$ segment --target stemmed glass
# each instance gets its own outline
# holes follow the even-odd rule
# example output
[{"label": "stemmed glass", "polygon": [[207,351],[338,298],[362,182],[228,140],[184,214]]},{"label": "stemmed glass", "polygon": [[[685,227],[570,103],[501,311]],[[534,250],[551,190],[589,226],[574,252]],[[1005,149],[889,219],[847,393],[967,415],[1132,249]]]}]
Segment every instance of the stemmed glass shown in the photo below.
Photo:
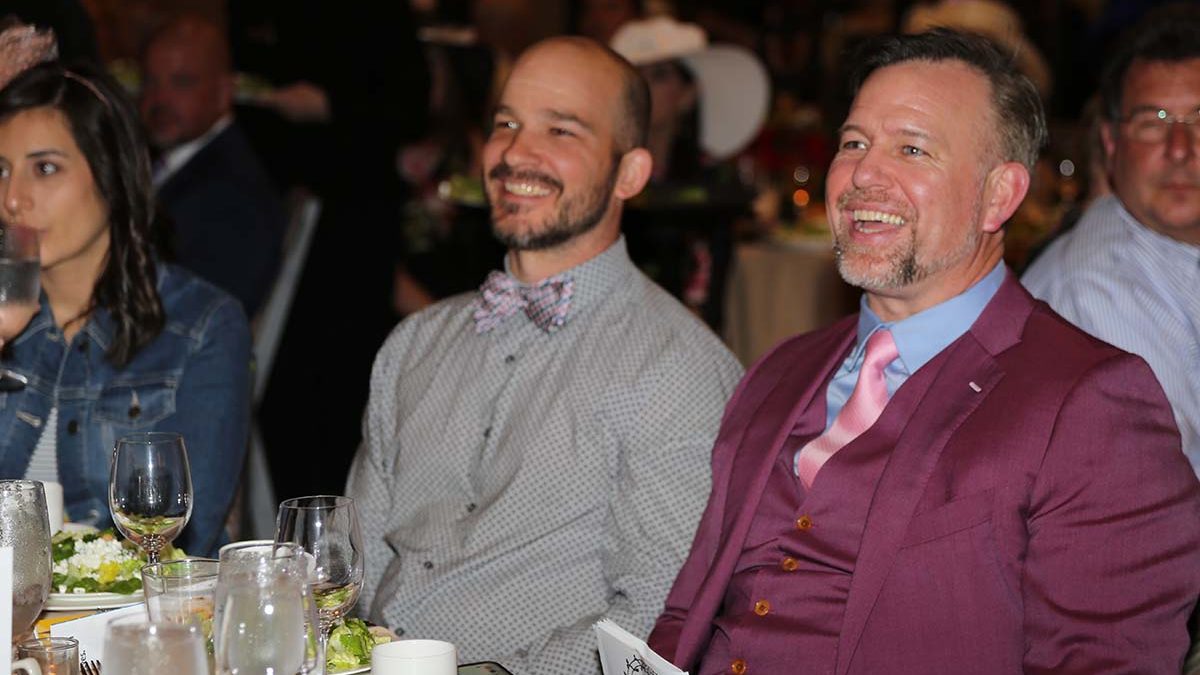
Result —
[{"label": "stemmed glass", "polygon": [[121,533],[143,549],[149,563],[158,563],[161,549],[180,533],[189,519],[192,508],[192,487],[188,460],[182,436],[176,433],[153,432],[130,435],[118,440],[113,452],[109,488],[109,505],[114,522]]},{"label": "stemmed glass", "polygon": [[[40,282],[39,244],[36,231],[30,228],[0,223],[0,341],[7,343],[20,334],[38,310]],[[27,378],[21,374],[6,368],[0,368],[0,391],[18,391],[28,384]]]},{"label": "stemmed glass", "polygon": [[14,640],[30,631],[48,598],[52,583],[50,549],[50,537],[44,490],[41,482],[24,480],[0,480],[0,545],[13,547],[12,636]]},{"label": "stemmed glass", "polygon": [[327,640],[330,629],[356,602],[362,589],[364,568],[361,536],[354,499],[348,497],[323,495],[290,499],[281,503],[278,514],[276,542],[292,542],[300,545],[313,559],[309,572],[309,580],[316,603],[323,642]]}]

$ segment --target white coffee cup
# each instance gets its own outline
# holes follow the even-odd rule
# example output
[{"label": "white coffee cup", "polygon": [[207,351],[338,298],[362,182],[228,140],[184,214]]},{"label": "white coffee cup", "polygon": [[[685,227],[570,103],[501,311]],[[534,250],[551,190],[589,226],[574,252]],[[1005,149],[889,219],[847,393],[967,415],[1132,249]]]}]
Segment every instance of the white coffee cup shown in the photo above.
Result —
[{"label": "white coffee cup", "polygon": [[13,673],[22,673],[26,675],[43,675],[40,666],[36,660],[32,658],[25,658],[12,662],[12,669]]},{"label": "white coffee cup", "polygon": [[43,482],[51,536],[63,529],[64,520],[64,499],[63,488],[61,484],[57,482]]},{"label": "white coffee cup", "polygon": [[442,641],[413,639],[396,641],[378,645],[372,651],[372,674],[377,675],[457,675],[457,658],[455,646],[451,643]]}]

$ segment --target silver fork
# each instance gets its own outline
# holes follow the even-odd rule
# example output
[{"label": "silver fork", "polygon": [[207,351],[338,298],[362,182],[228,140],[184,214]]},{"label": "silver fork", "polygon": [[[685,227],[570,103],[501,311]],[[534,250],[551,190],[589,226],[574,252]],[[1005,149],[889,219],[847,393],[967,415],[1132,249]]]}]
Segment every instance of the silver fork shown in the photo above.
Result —
[{"label": "silver fork", "polygon": [[81,669],[82,675],[101,675],[101,665],[99,661],[95,660],[89,661],[85,660],[81,662]]}]

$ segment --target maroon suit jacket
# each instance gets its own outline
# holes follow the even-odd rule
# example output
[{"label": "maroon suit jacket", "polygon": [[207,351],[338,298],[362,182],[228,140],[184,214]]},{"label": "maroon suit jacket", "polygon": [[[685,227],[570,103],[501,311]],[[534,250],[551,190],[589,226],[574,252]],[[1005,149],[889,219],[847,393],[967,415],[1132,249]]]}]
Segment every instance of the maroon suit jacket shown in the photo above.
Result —
[{"label": "maroon suit jacket", "polygon": [[[1200,594],[1200,487],[1184,456],[1168,402],[1144,361],[1084,334],[1030,296],[1010,274],[972,328],[924,367],[938,369],[927,394],[906,419],[872,498],[841,627],[835,673],[1179,673],[1189,643],[1186,621]],[[818,397],[856,340],[855,316],[826,329],[787,340],[755,365],[730,400],[713,453],[713,489],[692,548],[649,640],[650,646],[685,670],[697,668],[770,471],[798,417]],[[757,664],[756,673],[802,672],[803,655],[788,664]]]}]

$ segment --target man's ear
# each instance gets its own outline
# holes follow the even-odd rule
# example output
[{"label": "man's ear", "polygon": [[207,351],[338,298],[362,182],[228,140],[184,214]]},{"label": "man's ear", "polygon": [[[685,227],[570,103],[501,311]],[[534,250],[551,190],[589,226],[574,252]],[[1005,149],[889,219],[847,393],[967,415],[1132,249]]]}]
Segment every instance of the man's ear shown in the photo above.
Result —
[{"label": "man's ear", "polygon": [[1017,209],[1028,192],[1031,179],[1029,171],[1024,165],[1018,162],[1005,162],[993,168],[986,177],[984,186],[982,228],[984,232],[993,233],[998,231]]},{"label": "man's ear", "polygon": [[639,194],[648,182],[652,172],[653,162],[651,155],[646,148],[637,147],[627,152],[619,158],[618,173],[614,188],[614,195],[622,201],[628,200]]},{"label": "man's ear", "polygon": [[1116,145],[1116,135],[1118,131],[1113,123],[1105,121],[1101,123],[1100,127],[1101,139],[1105,157],[1104,166],[1107,172],[1111,174],[1113,168],[1114,156]]}]

